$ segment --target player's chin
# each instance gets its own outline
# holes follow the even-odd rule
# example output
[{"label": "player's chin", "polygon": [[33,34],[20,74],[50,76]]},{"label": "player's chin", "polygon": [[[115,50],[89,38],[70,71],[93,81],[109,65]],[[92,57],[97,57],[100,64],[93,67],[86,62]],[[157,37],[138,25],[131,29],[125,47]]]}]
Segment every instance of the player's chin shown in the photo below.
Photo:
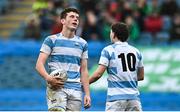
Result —
[{"label": "player's chin", "polygon": [[72,30],[76,30],[77,28],[77,26],[71,26],[70,29]]}]

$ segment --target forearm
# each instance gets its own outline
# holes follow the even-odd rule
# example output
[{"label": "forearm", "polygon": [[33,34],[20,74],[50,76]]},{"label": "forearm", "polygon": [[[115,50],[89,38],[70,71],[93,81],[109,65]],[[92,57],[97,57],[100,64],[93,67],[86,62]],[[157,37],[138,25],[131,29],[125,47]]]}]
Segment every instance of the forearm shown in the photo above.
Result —
[{"label": "forearm", "polygon": [[89,84],[90,84],[97,81],[101,76],[101,74],[96,71],[90,78],[89,80]]},{"label": "forearm", "polygon": [[138,77],[138,81],[140,81],[144,80],[144,77]]},{"label": "forearm", "polygon": [[89,82],[90,84],[96,81],[102,76],[106,69],[106,66],[102,65],[99,65],[95,72],[94,73],[89,80]]},{"label": "forearm", "polygon": [[47,80],[48,76],[48,75],[47,71],[46,71],[43,63],[40,62],[36,64],[36,69],[40,75],[41,76],[46,80]]},{"label": "forearm", "polygon": [[140,67],[142,68],[138,68],[137,77],[138,75],[137,79],[138,77],[138,81],[144,80],[144,67]]},{"label": "forearm", "polygon": [[89,72],[86,71],[82,72],[82,74],[81,79],[83,87],[85,94],[86,95],[90,96],[89,83],[88,77],[88,73]]}]

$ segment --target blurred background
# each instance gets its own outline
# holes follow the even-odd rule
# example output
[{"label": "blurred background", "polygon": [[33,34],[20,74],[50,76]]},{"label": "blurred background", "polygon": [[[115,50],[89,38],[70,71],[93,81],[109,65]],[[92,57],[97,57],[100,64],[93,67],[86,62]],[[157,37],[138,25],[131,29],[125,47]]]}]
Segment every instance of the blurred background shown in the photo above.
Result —
[{"label": "blurred background", "polygon": [[[130,32],[129,43],[139,48],[143,55],[145,68],[145,80],[139,83],[139,87],[141,94],[141,99],[143,110],[149,111],[175,111],[180,110],[180,0],[0,0],[0,110],[47,110],[45,94],[46,87],[45,82],[38,74],[35,69],[35,65],[40,48],[43,41],[48,35],[61,32],[62,26],[59,20],[59,15],[62,10],[67,7],[74,7],[80,9],[80,24],[76,34],[88,41],[89,47],[89,62],[88,67],[90,76],[96,68],[102,48],[110,43],[109,36],[111,23],[118,21],[122,21],[128,24],[130,28]],[[107,74],[106,72],[99,81],[91,85],[92,106],[88,111],[98,110],[102,112],[105,108],[107,81],[106,82]]]}]

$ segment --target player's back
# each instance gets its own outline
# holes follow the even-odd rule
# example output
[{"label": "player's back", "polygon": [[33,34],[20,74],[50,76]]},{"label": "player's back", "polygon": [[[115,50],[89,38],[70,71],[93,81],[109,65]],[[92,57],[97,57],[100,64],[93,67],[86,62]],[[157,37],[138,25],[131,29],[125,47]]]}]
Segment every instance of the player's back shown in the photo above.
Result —
[{"label": "player's back", "polygon": [[138,67],[142,66],[142,61],[141,63],[142,57],[139,51],[139,50],[125,42],[117,42],[111,45],[110,45],[103,50],[108,54],[108,58],[109,62],[107,69],[108,75],[108,96],[107,100],[112,101],[110,100],[121,99],[137,99],[139,94],[139,92],[137,88],[137,73]]}]

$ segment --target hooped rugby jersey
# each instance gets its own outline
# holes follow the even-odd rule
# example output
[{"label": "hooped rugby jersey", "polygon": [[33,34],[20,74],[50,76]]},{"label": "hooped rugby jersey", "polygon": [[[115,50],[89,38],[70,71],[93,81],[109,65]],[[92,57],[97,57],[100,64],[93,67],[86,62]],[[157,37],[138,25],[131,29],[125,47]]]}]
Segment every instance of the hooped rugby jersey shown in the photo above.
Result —
[{"label": "hooped rugby jersey", "polygon": [[115,43],[106,47],[102,50],[101,55],[99,62],[99,64],[103,65],[107,67],[108,79],[107,101],[110,101],[124,99],[138,99],[139,93],[138,89],[137,88],[138,84],[137,71],[138,67],[143,67],[142,55],[141,54],[138,49],[130,45],[126,42],[122,42],[118,41],[120,42],[115,42]]},{"label": "hooped rugby jersey", "polygon": [[73,38],[69,38],[71,39],[65,37],[60,33],[53,35],[47,37],[44,41],[40,50],[40,51],[45,53],[49,55],[48,66],[50,71],[48,72],[51,72],[56,69],[61,68],[67,71],[68,75],[68,78],[65,84],[64,83],[64,88],[74,89],[77,90],[81,90],[80,73],[81,58],[82,59],[87,59],[88,57],[88,45],[86,41],[80,37],[76,36],[76,34]]}]

